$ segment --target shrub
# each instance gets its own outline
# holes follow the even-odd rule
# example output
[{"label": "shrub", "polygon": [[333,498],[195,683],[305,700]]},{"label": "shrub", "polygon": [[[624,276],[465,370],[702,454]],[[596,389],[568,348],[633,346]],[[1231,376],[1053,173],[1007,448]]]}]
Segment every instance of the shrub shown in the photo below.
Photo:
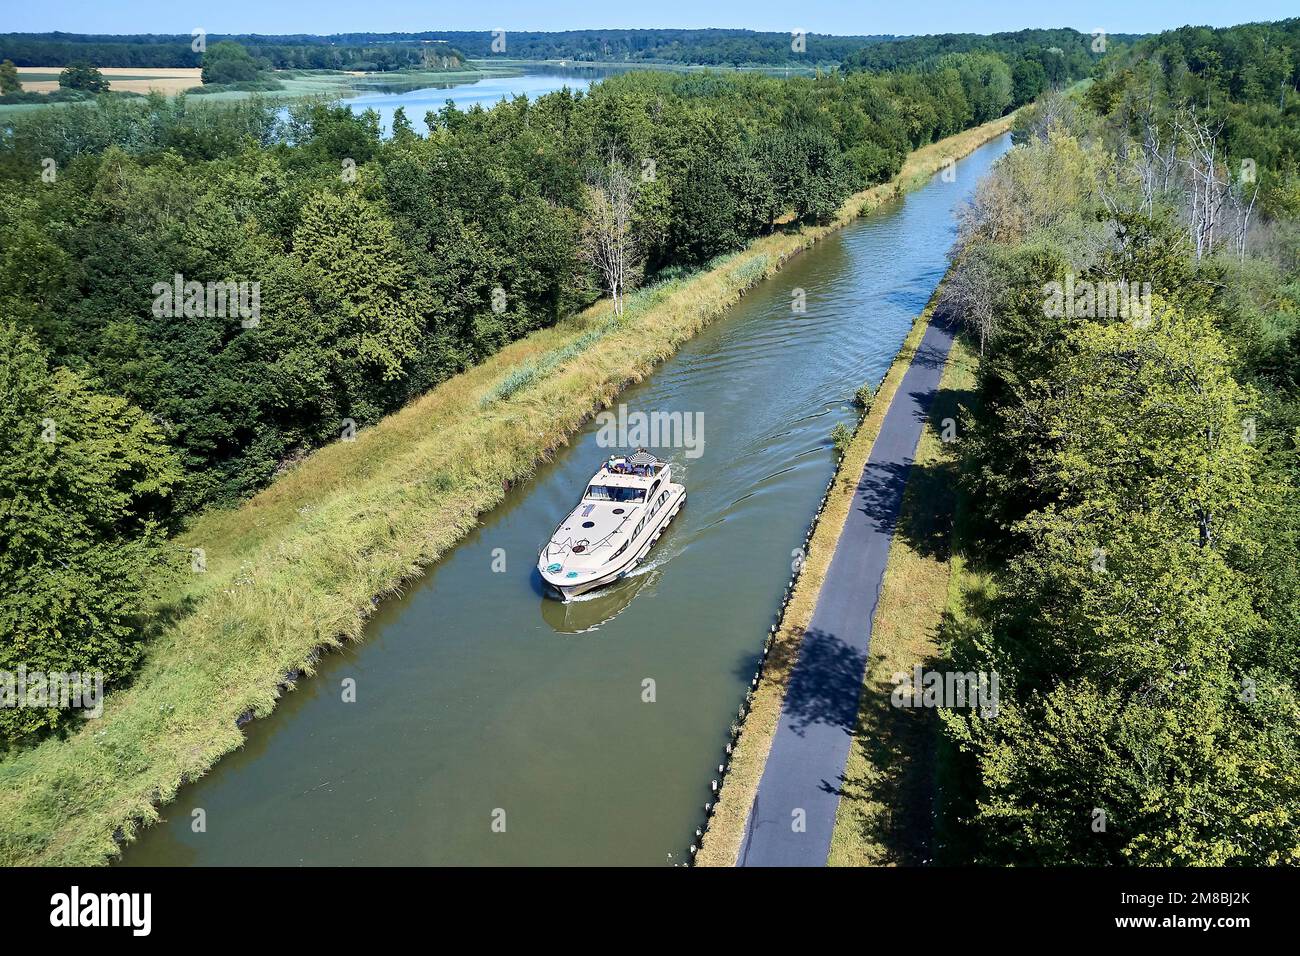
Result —
[{"label": "shrub", "polygon": [[842,456],[846,454],[847,450],[853,439],[853,431],[842,422],[836,424],[831,432],[831,440],[838,454]]}]

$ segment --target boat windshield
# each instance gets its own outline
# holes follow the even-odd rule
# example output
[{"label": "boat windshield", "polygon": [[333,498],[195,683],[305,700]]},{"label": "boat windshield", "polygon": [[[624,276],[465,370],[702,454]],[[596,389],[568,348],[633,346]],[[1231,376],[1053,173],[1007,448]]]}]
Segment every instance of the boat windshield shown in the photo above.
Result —
[{"label": "boat windshield", "polygon": [[641,502],[645,500],[646,490],[640,488],[597,485],[593,484],[588,488],[586,497],[593,500],[624,502]]}]

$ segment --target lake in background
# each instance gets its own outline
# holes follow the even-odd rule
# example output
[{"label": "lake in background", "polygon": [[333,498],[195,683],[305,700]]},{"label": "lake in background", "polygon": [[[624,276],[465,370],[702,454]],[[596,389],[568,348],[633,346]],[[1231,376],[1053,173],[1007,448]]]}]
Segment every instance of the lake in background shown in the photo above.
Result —
[{"label": "lake in background", "polygon": [[458,109],[467,110],[476,105],[489,108],[502,100],[524,95],[531,100],[566,87],[574,91],[586,90],[594,81],[618,71],[602,68],[557,70],[526,72],[517,76],[493,76],[466,82],[419,88],[414,90],[366,93],[345,101],[358,115],[370,108],[380,115],[382,133],[385,138],[391,135],[392,120],[397,108],[404,108],[407,118],[418,132],[425,133],[424,116],[429,111],[439,112],[450,100]]}]

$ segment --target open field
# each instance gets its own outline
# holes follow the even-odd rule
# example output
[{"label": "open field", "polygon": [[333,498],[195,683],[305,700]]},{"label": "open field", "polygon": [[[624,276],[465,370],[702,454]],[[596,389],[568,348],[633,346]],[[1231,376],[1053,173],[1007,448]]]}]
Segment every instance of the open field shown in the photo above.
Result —
[{"label": "open field", "polygon": [[[322,650],[359,637],[379,597],[392,594],[450,548],[502,499],[508,484],[524,480],[598,409],[607,406],[624,386],[643,377],[759,280],[777,271],[789,257],[1010,127],[1009,117],[916,151],[896,180],[853,196],[830,225],[767,235],[702,272],[642,291],[623,319],[613,319],[608,301],[508,346],[481,365],[445,383],[355,438],[320,449],[240,508],[202,515],[176,544],[205,551],[207,572],[192,575],[159,612],[161,629],[133,686],[108,697],[104,715],[65,741],[51,740],[0,761],[0,864],[87,864],[104,862],[184,784],[243,743],[242,718],[268,714],[299,671],[309,672]],[[541,371],[508,396],[483,403],[505,378],[527,366]]]},{"label": "open field", "polygon": [[[319,71],[276,71],[272,77],[281,84],[282,89],[256,92],[232,90],[200,94],[205,102],[229,102],[257,96],[268,100],[289,101],[319,96],[343,98],[384,91],[394,92],[472,82],[485,78],[517,75],[520,71],[508,65],[496,64],[479,69],[375,73]],[[131,68],[105,68],[100,71],[109,79],[111,91],[145,93],[153,90],[170,96],[202,85],[199,69]],[[47,93],[58,89],[59,67],[32,67],[18,70],[25,91]],[[0,104],[0,117],[65,105],[54,103]]]},{"label": "open field", "polygon": [[[201,83],[201,70],[197,68],[156,68],[131,67],[127,68],[101,68],[100,72],[110,81],[110,88],[115,91],[145,93],[154,90],[168,94],[174,94]],[[19,70],[19,78],[27,92],[51,92],[58,89],[58,78],[63,68],[57,67],[26,67]]]}]

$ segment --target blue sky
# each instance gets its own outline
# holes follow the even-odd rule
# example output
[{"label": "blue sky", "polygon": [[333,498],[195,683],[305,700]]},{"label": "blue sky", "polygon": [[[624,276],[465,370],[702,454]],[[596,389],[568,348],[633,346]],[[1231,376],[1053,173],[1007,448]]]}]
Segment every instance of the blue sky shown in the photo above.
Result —
[{"label": "blue sky", "polygon": [[456,3],[407,0],[226,0],[193,4],[174,0],[46,0],[35,2],[3,0],[6,10],[0,17],[0,32],[57,30],[88,33],[188,33],[197,26],[214,33],[330,33],[354,31],[482,30],[545,30],[653,27],[730,27],[785,31],[795,29],[838,34],[908,34],[954,32],[987,33],[1031,27],[1071,26],[1086,32],[1100,28],[1112,33],[1155,32],[1188,23],[1220,26],[1298,15],[1296,0],[1255,0],[1249,3],[1197,0],[923,0],[912,3],[840,0],[784,0],[639,0],[635,2],[599,2],[595,0],[477,0]]}]

